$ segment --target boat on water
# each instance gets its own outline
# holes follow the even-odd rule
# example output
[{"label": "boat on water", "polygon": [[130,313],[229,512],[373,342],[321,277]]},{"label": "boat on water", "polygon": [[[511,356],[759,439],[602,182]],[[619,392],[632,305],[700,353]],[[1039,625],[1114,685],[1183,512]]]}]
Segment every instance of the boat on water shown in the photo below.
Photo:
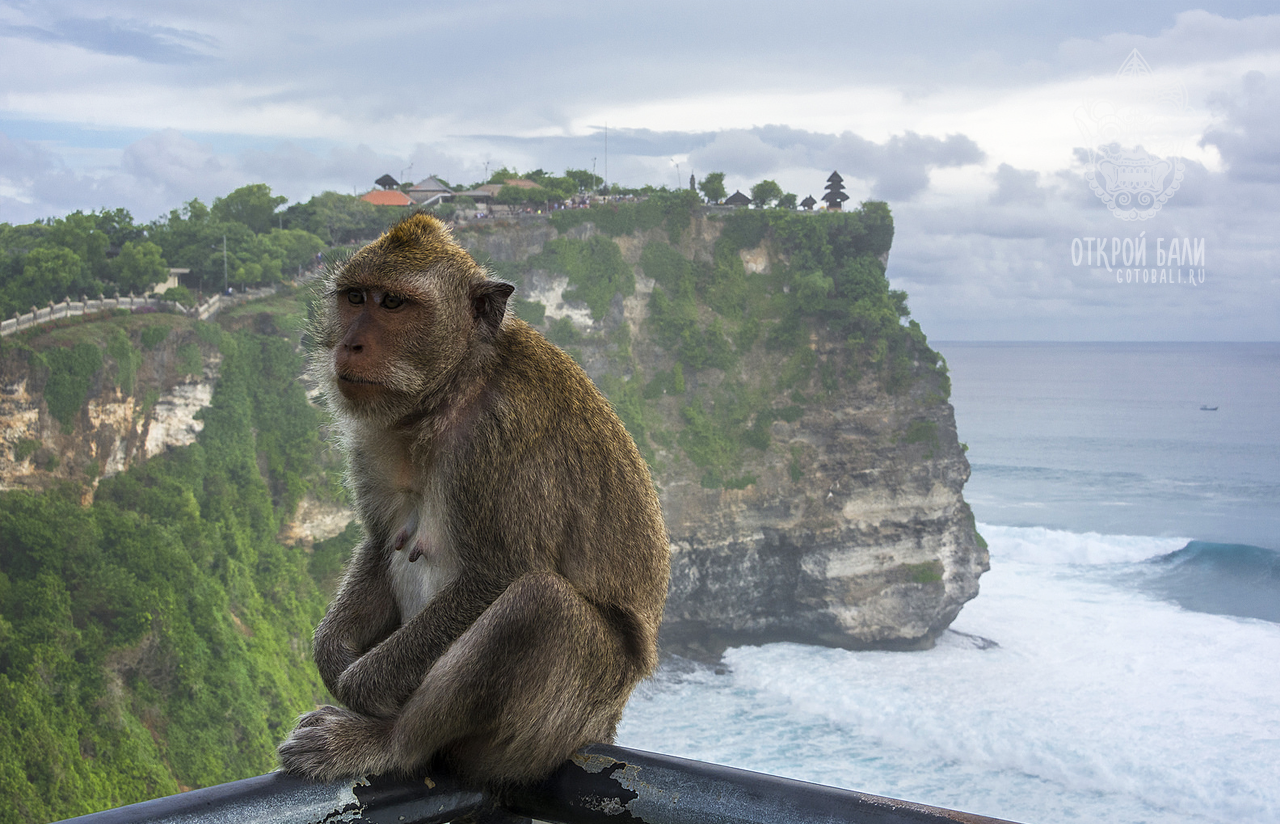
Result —
[{"label": "boat on water", "polygon": [[1201,411],[1217,411],[1219,406],[1214,406],[1202,405],[1200,408]]}]

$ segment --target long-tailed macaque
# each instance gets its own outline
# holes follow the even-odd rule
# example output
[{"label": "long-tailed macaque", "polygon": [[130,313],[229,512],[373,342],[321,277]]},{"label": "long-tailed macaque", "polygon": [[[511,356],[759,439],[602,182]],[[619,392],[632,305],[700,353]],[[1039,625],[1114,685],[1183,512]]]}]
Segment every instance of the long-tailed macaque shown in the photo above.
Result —
[{"label": "long-tailed macaque", "polygon": [[415,213],[330,272],[312,331],[312,374],[325,389],[348,458],[348,483],[366,533],[315,636],[314,654],[323,681],[345,708],[326,706],[304,715],[278,752],[286,772],[324,779],[446,766],[467,783],[494,788],[539,780],[585,743],[610,742],[631,690],[656,664],[656,641],[668,580],[668,539],[647,467],[613,410],[574,361],[505,309],[513,286],[490,278],[433,217]]}]

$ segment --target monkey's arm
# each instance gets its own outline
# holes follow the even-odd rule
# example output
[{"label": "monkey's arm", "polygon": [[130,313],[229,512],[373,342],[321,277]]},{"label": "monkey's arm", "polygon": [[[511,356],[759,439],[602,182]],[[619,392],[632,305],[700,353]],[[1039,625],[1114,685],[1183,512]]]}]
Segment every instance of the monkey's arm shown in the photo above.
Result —
[{"label": "monkey's arm", "polygon": [[413,693],[436,661],[462,633],[477,620],[502,589],[472,580],[459,578],[449,584],[415,616],[382,640],[343,671],[332,691],[346,706],[360,713],[380,718],[394,717]]},{"label": "monkey's arm", "polygon": [[394,631],[399,622],[398,608],[384,569],[385,563],[372,539],[366,538],[355,551],[339,589],[320,624],[316,628],[314,640],[314,658],[325,685],[334,696],[345,702],[342,692],[341,677],[357,660]]}]

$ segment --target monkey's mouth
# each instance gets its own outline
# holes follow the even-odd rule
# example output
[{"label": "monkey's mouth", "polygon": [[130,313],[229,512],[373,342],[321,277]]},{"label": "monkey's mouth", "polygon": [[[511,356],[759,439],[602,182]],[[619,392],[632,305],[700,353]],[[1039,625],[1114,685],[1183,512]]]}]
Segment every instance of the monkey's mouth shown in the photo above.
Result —
[{"label": "monkey's mouth", "polygon": [[342,383],[373,386],[381,386],[382,384],[376,381],[348,374],[338,373],[336,375],[337,380]]},{"label": "monkey's mouth", "polygon": [[381,382],[367,378],[347,373],[336,373],[336,387],[342,395],[352,402],[363,402],[370,401],[385,394],[387,390],[386,386]]}]

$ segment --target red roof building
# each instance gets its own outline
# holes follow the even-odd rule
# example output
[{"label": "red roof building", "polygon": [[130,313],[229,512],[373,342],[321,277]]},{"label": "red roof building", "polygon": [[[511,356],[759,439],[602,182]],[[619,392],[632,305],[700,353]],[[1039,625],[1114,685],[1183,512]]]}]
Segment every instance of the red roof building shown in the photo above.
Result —
[{"label": "red roof building", "polygon": [[407,194],[397,189],[374,190],[362,196],[361,199],[378,206],[414,206],[414,202]]}]

